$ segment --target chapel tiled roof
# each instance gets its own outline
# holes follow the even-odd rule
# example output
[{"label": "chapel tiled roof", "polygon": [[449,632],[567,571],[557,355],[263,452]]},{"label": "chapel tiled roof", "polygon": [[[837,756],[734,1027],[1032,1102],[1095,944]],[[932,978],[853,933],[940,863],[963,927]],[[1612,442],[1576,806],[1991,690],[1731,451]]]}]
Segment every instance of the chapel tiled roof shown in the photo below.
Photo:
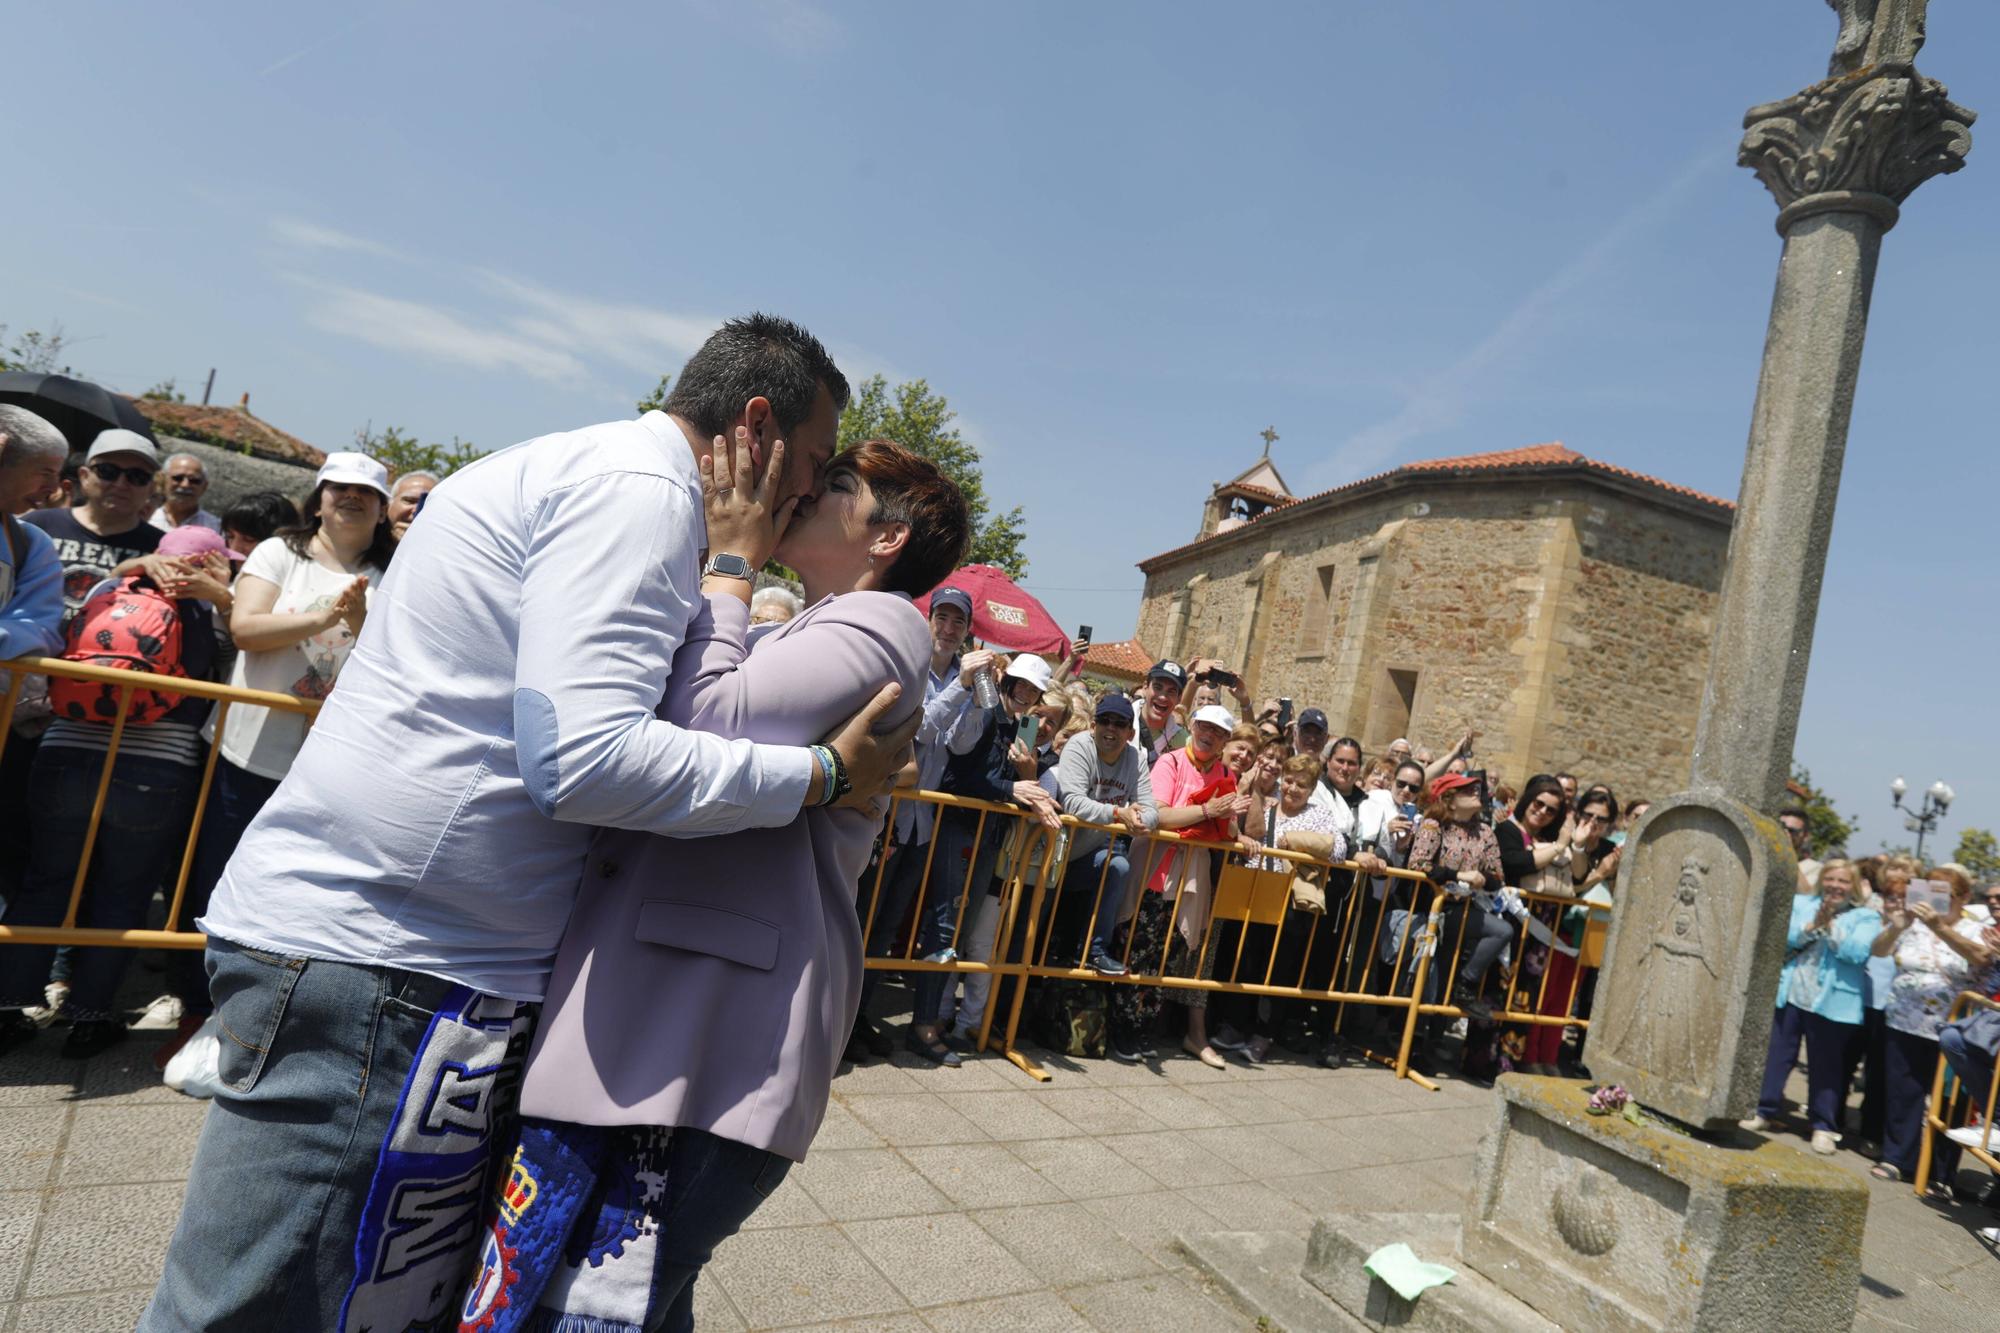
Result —
[{"label": "chapel tiled roof", "polygon": [[1086,671],[1117,678],[1142,679],[1156,659],[1135,639],[1104,643],[1093,643],[1082,659]]},{"label": "chapel tiled roof", "polygon": [[[1236,536],[1250,526],[1282,516],[1293,509],[1394,478],[1436,474],[1513,473],[1578,468],[1613,475],[1726,512],[1735,510],[1735,503],[1628,469],[1584,456],[1556,441],[1508,450],[1414,462],[1303,497],[1279,497],[1272,508],[1224,532],[1213,533],[1140,562],[1141,568],[1223,536]],[[1236,489],[1260,489],[1239,484]]]},{"label": "chapel tiled roof", "polygon": [[247,408],[192,404],[142,396],[133,400],[138,410],[148,419],[158,433],[241,450],[257,457],[316,468],[325,462],[326,453],[250,414]]}]

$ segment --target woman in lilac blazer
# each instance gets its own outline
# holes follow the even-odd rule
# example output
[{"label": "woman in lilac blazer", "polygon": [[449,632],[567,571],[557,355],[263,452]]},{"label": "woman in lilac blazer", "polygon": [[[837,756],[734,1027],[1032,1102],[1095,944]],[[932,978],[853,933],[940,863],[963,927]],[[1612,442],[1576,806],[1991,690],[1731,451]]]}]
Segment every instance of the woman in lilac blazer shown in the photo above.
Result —
[{"label": "woman in lilac blazer", "polygon": [[[608,830],[595,840],[527,1062],[522,1093],[525,1145],[539,1118],[574,1142],[573,1126],[652,1127],[635,1138],[637,1190],[658,1185],[631,1239],[610,1252],[652,1264],[652,1312],[638,1327],[691,1327],[692,1280],[716,1243],[733,1232],[805,1153],[817,1130],[858,1003],[864,955],[855,891],[885,809],[811,808],[786,828],[684,841]],[[659,715],[684,726],[771,743],[819,742],[893,679],[903,690],[891,722],[921,706],[932,638],[911,602],[956,568],[970,538],[966,504],[956,485],[928,460],[889,442],[869,441],[834,458],[823,497],[794,517],[775,553],[804,580],[808,610],[782,625],[749,625],[749,583],[711,574],[672,668]],[[586,1285],[601,1262],[571,1239],[572,1274],[554,1274],[537,1315],[566,1308],[564,1287]],[[517,1204],[549,1183],[509,1181]],[[584,1218],[578,1231],[615,1229],[600,1218]]]}]

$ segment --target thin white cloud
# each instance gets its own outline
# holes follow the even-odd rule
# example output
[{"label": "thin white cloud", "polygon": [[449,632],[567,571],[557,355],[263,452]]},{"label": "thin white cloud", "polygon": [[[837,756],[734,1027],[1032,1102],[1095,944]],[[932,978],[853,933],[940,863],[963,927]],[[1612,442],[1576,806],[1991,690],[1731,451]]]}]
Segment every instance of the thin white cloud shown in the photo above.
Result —
[{"label": "thin white cloud", "polygon": [[387,245],[334,228],[294,218],[280,217],[270,220],[270,230],[281,240],[294,247],[361,254],[385,258],[402,259],[406,257]]},{"label": "thin white cloud", "polygon": [[325,331],[389,349],[482,371],[516,373],[552,383],[587,379],[587,367],[571,351],[548,339],[522,336],[447,308],[304,278],[315,297],[307,312],[308,322]]},{"label": "thin white cloud", "polygon": [[1563,301],[1594,276],[1646,226],[1657,223],[1695,183],[1726,160],[1705,145],[1657,190],[1626,211],[1587,248],[1531,291],[1482,339],[1451,364],[1418,380],[1394,415],[1356,431],[1338,445],[1311,473],[1314,485],[1327,484],[1379,468],[1415,440],[1459,425],[1496,381],[1496,370],[1529,357],[1551,328]]},{"label": "thin white cloud", "polygon": [[720,319],[706,315],[684,314],[635,303],[605,301],[557,292],[527,280],[492,271],[483,271],[480,276],[489,289],[529,312],[509,317],[508,327],[521,336],[558,345],[643,374],[658,375],[679,366],[719,326]]}]

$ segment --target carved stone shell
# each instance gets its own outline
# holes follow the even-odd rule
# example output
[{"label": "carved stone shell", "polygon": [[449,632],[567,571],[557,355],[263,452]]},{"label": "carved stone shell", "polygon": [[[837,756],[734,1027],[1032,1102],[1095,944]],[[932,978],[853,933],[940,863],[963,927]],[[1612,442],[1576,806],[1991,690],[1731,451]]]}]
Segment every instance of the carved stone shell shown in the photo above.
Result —
[{"label": "carved stone shell", "polygon": [[1619,1237],[1619,1221],[1609,1195],[1599,1190],[1598,1172],[1585,1169],[1559,1184],[1550,1198],[1551,1215],[1557,1231],[1568,1245],[1579,1253],[1591,1257],[1601,1256],[1613,1249]]}]

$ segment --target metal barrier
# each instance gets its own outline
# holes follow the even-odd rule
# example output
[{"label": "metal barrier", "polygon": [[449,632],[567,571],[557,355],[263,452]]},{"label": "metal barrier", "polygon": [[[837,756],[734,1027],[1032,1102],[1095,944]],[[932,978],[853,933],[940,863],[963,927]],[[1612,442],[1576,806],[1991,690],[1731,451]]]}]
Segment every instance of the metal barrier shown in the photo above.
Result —
[{"label": "metal barrier", "polygon": [[19,658],[0,663],[10,679],[0,710],[0,757],[4,757],[21,694],[30,676],[50,676],[117,686],[120,707],[108,727],[107,748],[64,916],[59,926],[19,926],[0,921],[0,943],[186,948],[202,948],[206,939],[199,932],[176,930],[218,762],[219,749],[211,745],[204,761],[189,832],[170,896],[163,930],[83,928],[76,925],[117,756],[125,735],[134,690],[139,688],[215,700],[218,706],[211,715],[219,735],[231,705],[251,705],[313,717],[320,702],[270,692],[247,690],[220,684],[88,665],[50,658]]},{"label": "metal barrier", "polygon": [[[1134,931],[1126,931],[1121,976],[1100,976],[1083,957],[1051,957],[1063,902],[1091,901],[1079,933],[1071,916],[1068,934],[1088,944],[1112,866],[1107,857],[1093,885],[1064,884],[1071,863],[1065,851],[1080,831],[1126,836],[1129,830],[1062,817],[1060,831],[1048,830],[1022,808],[934,792],[897,791],[890,802],[890,829],[900,808],[916,801],[932,807],[933,837],[897,855],[924,855],[923,871],[893,920],[878,921],[892,858],[886,852],[864,881],[860,913],[864,942],[880,928],[907,938],[901,952],[869,954],[867,970],[1013,978],[1003,1024],[996,1005],[985,1003],[976,1040],[1040,1080],[1050,1073],[1015,1047],[1030,979],[1071,979],[1333,1006],[1333,1026],[1345,1028],[1349,1005],[1382,1010],[1398,1018],[1381,1050],[1362,1044],[1362,1055],[1428,1087],[1437,1085],[1410,1068],[1411,1051],[1422,1019],[1466,1017],[1457,992],[1466,935],[1475,911],[1416,871],[1393,868],[1373,879],[1353,861],[1329,862],[1275,847],[1247,854],[1239,845],[1151,833],[1131,836],[1127,884],[1118,919],[1130,922],[1164,866],[1171,902],[1159,957],[1132,959]],[[40,658],[0,662],[10,679],[0,710],[0,757],[28,675],[58,676],[116,686],[119,700],[65,911],[59,925],[0,924],[0,943],[201,948],[206,937],[178,926],[220,755],[209,746],[162,930],[90,928],[76,925],[134,690],[166,685],[160,676]],[[1521,894],[1531,911],[1518,922],[1494,1020],[1532,1028],[1589,1026],[1575,1011],[1610,909],[1540,894]],[[176,678],[170,692],[215,700],[218,731],[232,706],[254,705],[313,717],[319,701]],[[938,872],[936,832],[954,810],[975,817],[966,866]],[[958,898],[950,938],[935,955],[917,956],[920,925],[942,891]],[[1291,883],[1300,872],[1325,884],[1336,869],[1351,874],[1351,883],[1328,891],[1324,914],[1292,907]],[[1520,984],[1535,946],[1549,951],[1532,1001]],[[994,823],[1007,824],[995,875],[980,876]],[[1565,938],[1561,915],[1583,906],[1588,914],[1579,941]],[[1195,858],[1221,852],[1226,870],[1213,884]],[[993,878],[1002,885],[990,912],[984,902]],[[1186,943],[1186,954],[1170,967],[1176,935]],[[1439,965],[1447,970],[1434,996],[1430,973]]]},{"label": "metal barrier", "polygon": [[[1001,1034],[995,1038],[996,1009],[985,1006],[976,1040],[1042,1081],[1050,1074],[1016,1046],[1028,979],[1074,980],[1332,1005],[1334,1026],[1345,1027],[1348,1005],[1379,1008],[1400,1017],[1385,1048],[1360,1047],[1363,1056],[1431,1089],[1437,1084],[1409,1067],[1420,1020],[1468,1015],[1453,996],[1470,908],[1418,872],[1390,867],[1377,881],[1353,861],[1331,862],[1272,847],[1247,855],[1238,844],[1147,834],[1062,816],[1060,833],[1046,830],[1018,808],[930,792],[899,791],[891,804],[925,803],[937,810],[976,810],[975,850],[993,818],[1012,823],[996,911],[965,954],[936,961],[916,956],[919,922],[939,891],[958,895],[952,949],[966,940],[970,910],[987,885],[975,882],[979,856],[969,855],[962,879],[954,866],[938,887],[936,837],[897,854],[925,857],[919,883],[889,929],[909,926],[900,954],[871,953],[864,962],[872,970],[957,972],[1016,979]],[[1501,1004],[1490,1006],[1493,1021],[1538,1029],[1589,1026],[1576,1008],[1598,963],[1610,908],[1552,895],[1521,894],[1528,911],[1518,924]],[[1107,977],[1088,967],[1086,956],[1113,867],[1108,856],[1097,869],[1095,883],[1075,883],[1067,848],[1078,831],[1131,837],[1120,924],[1131,922],[1164,863],[1171,892],[1164,943],[1134,965],[1134,931],[1126,930],[1118,961],[1126,973]],[[1349,871],[1352,882],[1329,891],[1324,915],[1291,907],[1290,890],[1295,872]],[[886,858],[863,886],[864,938],[875,939],[890,866]],[[1189,870],[1193,856],[1213,853],[1254,866],[1231,866],[1213,885]],[[1519,988],[1533,944],[1548,950],[1532,1000]],[[1176,967],[1173,940],[1186,920],[1198,918]],[[1450,961],[1442,993],[1430,999],[1430,969]],[[1063,903],[1089,902],[1058,932]],[[1457,938],[1447,950],[1445,920],[1456,908]],[[1567,925],[1562,916],[1580,909],[1583,920]]]},{"label": "metal barrier", "polygon": [[[1996,1174],[2000,1174],[2000,1142],[1995,1142],[1993,1122],[2000,1093],[2000,1063],[1987,1083],[1977,1134],[1966,1133],[1976,1091],[1957,1078],[1940,1055],[1925,1113],[1924,1128],[1913,1189],[1920,1198],[1926,1194],[1934,1158],[1935,1136],[1944,1135]],[[2000,1011],[2000,1003],[1971,990],[1958,993],[1946,1022],[1957,1021],[1971,1011]]]}]

